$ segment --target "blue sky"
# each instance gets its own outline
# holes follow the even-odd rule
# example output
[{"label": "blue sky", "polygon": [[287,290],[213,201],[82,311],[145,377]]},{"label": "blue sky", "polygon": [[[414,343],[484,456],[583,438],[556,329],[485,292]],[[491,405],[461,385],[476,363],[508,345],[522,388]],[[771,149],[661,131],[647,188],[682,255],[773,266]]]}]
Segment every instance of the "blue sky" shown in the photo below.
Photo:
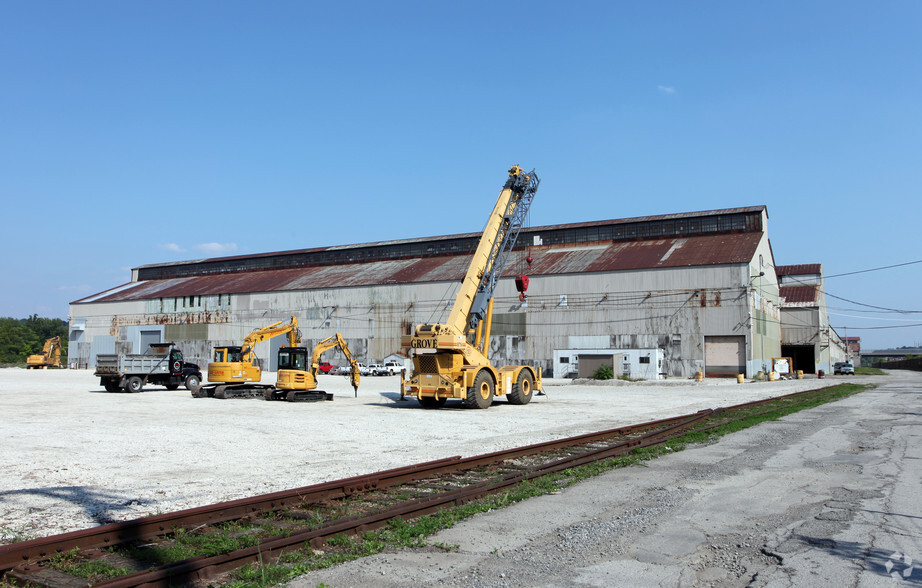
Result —
[{"label": "blue sky", "polygon": [[[129,281],[131,268],[148,263],[479,231],[511,163],[537,169],[543,183],[530,213],[532,226],[765,204],[776,264],[821,263],[830,276],[920,260],[918,200],[922,191],[922,3],[914,2],[339,2],[113,2],[0,2],[0,195],[5,209],[0,316],[68,316],[68,302]],[[827,292],[861,304],[903,311],[921,311],[922,263],[828,279]],[[831,320],[841,335],[860,336],[866,349],[922,343],[921,313],[883,312],[831,298]]]}]

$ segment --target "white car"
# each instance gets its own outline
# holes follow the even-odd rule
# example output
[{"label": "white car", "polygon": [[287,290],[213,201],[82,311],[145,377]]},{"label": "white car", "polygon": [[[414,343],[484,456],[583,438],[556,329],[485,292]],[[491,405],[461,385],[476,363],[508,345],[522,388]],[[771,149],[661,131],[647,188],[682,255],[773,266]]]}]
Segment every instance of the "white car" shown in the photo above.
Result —
[{"label": "white car", "polygon": [[383,366],[384,370],[384,375],[396,375],[401,373],[401,371],[405,369],[405,363],[394,360],[385,362]]},{"label": "white car", "polygon": [[369,373],[376,376],[381,375],[385,375],[384,366],[379,364],[369,364],[367,367]]}]

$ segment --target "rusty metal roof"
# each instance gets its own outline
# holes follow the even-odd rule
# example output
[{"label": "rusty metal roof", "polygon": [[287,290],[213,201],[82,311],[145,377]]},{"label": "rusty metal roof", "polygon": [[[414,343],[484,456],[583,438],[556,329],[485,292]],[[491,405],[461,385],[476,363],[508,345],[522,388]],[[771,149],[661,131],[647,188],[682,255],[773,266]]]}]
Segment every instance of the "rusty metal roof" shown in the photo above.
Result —
[{"label": "rusty metal roof", "polygon": [[800,305],[815,303],[818,301],[818,286],[783,286],[779,288],[779,296],[785,299],[785,304]]},{"label": "rusty metal roof", "polygon": [[[390,284],[403,284],[462,280],[470,261],[471,255],[435,255],[423,257],[277,269],[149,280],[126,284],[77,301],[74,303],[108,302],[170,297],[338,288]],[[763,236],[761,232],[742,232],[685,237],[602,243],[546,245],[529,248],[534,261],[528,274],[533,277],[552,275],[750,263]],[[507,264],[505,276],[515,276],[524,265],[525,251],[515,251]]]},{"label": "rusty metal roof", "polygon": [[778,276],[805,275],[822,274],[822,264],[818,263],[813,263],[811,264],[781,265],[775,267],[777,277]]}]

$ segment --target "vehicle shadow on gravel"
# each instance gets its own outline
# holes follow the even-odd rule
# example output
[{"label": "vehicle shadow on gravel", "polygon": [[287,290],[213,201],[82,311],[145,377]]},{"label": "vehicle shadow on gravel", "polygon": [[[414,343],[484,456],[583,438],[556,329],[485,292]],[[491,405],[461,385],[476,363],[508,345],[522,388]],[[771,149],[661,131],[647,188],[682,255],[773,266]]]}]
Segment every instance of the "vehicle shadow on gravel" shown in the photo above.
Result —
[{"label": "vehicle shadow on gravel", "polygon": [[[88,516],[98,524],[105,524],[121,520],[112,516],[118,512],[131,510],[137,507],[152,504],[150,500],[124,496],[100,490],[90,486],[61,486],[63,487],[32,488],[4,491],[0,491],[0,501],[18,496],[44,497],[55,500],[69,502],[83,509]],[[31,507],[29,511],[40,512],[45,509],[39,507]]]},{"label": "vehicle shadow on gravel", "polygon": [[[443,407],[424,409],[415,397],[401,397],[400,393],[388,392],[383,392],[379,393],[386,401],[369,403],[368,406],[382,406],[390,408],[402,409],[427,410],[462,410],[467,411],[471,409],[465,408],[460,400],[449,400]],[[489,408],[494,409],[512,405],[502,399],[494,401]]]}]

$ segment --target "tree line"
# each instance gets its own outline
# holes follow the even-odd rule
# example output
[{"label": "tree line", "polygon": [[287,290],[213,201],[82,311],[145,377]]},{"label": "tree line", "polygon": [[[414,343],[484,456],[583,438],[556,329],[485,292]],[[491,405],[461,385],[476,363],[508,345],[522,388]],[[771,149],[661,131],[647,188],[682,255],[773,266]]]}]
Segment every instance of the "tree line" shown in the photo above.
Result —
[{"label": "tree line", "polygon": [[0,318],[0,364],[25,364],[28,356],[41,353],[46,340],[56,336],[60,337],[62,362],[67,354],[68,334],[68,321],[54,318],[45,318],[33,315],[25,319],[17,319],[6,317]]}]

